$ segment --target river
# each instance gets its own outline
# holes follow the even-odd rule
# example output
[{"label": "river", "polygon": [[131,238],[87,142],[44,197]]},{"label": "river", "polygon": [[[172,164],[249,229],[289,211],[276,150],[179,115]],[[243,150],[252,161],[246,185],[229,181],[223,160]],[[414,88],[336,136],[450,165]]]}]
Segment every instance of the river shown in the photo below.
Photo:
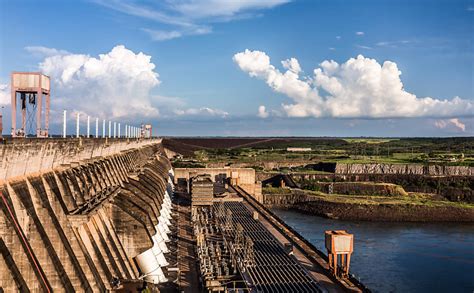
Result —
[{"label": "river", "polygon": [[375,292],[474,292],[474,224],[440,223],[418,223],[345,221],[328,219],[293,211],[274,209],[275,214],[277,215],[319,249],[326,253],[324,242],[324,230],[344,230],[354,234],[354,251],[351,262],[351,273],[355,274],[365,285]]}]

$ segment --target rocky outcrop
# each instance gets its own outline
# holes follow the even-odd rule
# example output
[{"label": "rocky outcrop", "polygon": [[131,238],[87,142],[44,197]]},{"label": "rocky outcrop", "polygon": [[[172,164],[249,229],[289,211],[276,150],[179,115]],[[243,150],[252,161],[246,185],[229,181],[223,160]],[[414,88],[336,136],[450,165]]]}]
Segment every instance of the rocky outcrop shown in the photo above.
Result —
[{"label": "rocky outcrop", "polygon": [[335,174],[411,174],[420,175],[443,176],[474,176],[474,168],[467,166],[450,166],[432,165],[410,164],[381,164],[377,163],[369,164],[356,164],[358,163],[351,164],[337,163],[335,170]]},{"label": "rocky outcrop", "polygon": [[302,190],[292,189],[287,192],[280,194],[263,194],[263,203],[266,207],[273,208],[291,208],[295,206],[295,204],[306,202],[311,200],[311,196],[306,195]]},{"label": "rocky outcrop", "polygon": [[385,183],[363,182],[312,182],[302,186],[303,189],[307,189],[321,191],[325,193],[332,194],[357,195],[380,196],[407,196],[406,191],[400,186],[395,184]]},{"label": "rocky outcrop", "polygon": [[[405,191],[409,192],[430,193],[438,194],[451,201],[460,201],[474,203],[474,176],[436,176],[409,174],[320,174],[294,173],[290,175],[296,183],[301,186],[308,185],[319,182],[368,182],[391,183],[399,185],[403,187]],[[258,173],[258,178],[262,178],[270,176],[275,174],[263,173]]]}]

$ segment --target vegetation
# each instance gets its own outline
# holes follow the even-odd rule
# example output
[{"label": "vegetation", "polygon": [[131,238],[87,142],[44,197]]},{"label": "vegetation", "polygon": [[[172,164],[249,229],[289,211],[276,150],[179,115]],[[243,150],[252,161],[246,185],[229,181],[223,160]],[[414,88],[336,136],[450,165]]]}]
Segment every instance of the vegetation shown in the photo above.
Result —
[{"label": "vegetation", "polygon": [[291,189],[290,188],[274,187],[267,186],[262,188],[262,193],[265,194],[286,194],[291,193]]},{"label": "vegetation", "polygon": [[173,167],[176,168],[205,168],[205,165],[203,165],[195,161],[191,161],[175,160],[173,163]]},{"label": "vegetation", "polygon": [[[224,163],[229,166],[236,163],[243,163],[255,167],[259,167],[263,164],[271,162],[301,162],[299,169],[290,171],[307,171],[311,169],[304,169],[304,163],[325,162],[354,163],[385,163],[398,164],[409,163],[474,166],[474,138],[465,138],[348,138],[343,139],[333,138],[272,138],[268,139],[258,138],[179,138],[165,139],[164,145],[195,159],[201,163]],[[309,152],[288,152],[287,147],[312,148]]]},{"label": "vegetation", "polygon": [[[290,171],[307,171],[303,163],[322,162],[357,163],[377,163],[406,164],[413,163],[470,166],[474,166],[474,138],[470,137],[462,138],[346,138],[342,139],[334,138],[179,138],[165,139],[164,145],[181,153],[188,157],[192,157],[200,163],[214,163],[223,162],[228,165],[239,163],[245,163],[256,168],[267,162],[302,162],[298,170]],[[287,147],[311,148],[311,152],[288,152]]]},{"label": "vegetation", "polygon": [[[474,209],[474,204],[462,202],[453,202],[445,200],[434,194],[418,193],[409,193],[408,196],[395,196],[363,195],[332,194],[328,194],[320,191],[315,191],[305,190],[304,193],[312,197],[316,200],[321,200],[329,202],[355,204],[378,205],[420,205],[432,207],[454,207]],[[265,194],[288,194],[290,189],[284,188],[265,187],[261,190]]]},{"label": "vegetation", "polygon": [[308,191],[311,195],[318,199],[321,199],[326,201],[343,203],[372,204],[378,205],[383,204],[400,205],[404,205],[408,204],[417,205],[445,207],[456,207],[474,209],[474,204],[462,202],[453,202],[445,200],[440,200],[432,195],[430,194],[410,193],[410,196],[387,197],[360,195],[345,195],[333,194],[329,195],[321,192]]}]

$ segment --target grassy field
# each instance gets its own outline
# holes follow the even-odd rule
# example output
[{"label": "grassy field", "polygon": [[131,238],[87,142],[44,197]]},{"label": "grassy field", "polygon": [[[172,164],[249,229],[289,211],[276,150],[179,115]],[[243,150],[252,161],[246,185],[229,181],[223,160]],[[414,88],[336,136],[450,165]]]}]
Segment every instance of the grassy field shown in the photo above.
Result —
[{"label": "grassy field", "polygon": [[[184,154],[185,158],[192,158],[199,163],[215,163],[222,162],[228,165],[239,163],[244,163],[257,166],[261,163],[270,162],[300,162],[309,164],[320,162],[359,163],[376,163],[407,164],[411,163],[451,165],[474,166],[474,138],[346,138],[342,139],[336,138],[182,138],[165,138],[164,146]],[[311,148],[310,152],[291,152],[286,150],[290,147]]]}]

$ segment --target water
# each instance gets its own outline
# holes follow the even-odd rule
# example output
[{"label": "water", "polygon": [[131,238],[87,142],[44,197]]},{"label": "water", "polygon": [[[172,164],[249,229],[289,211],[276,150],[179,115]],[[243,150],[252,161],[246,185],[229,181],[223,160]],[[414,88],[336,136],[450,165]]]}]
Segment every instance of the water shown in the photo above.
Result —
[{"label": "water", "polygon": [[354,251],[351,261],[351,273],[355,274],[362,282],[372,290],[378,292],[474,292],[474,224],[440,223],[403,223],[348,221],[333,220],[286,210],[274,209],[275,213],[320,250],[326,252],[324,244],[324,230],[346,230],[354,235]]}]

